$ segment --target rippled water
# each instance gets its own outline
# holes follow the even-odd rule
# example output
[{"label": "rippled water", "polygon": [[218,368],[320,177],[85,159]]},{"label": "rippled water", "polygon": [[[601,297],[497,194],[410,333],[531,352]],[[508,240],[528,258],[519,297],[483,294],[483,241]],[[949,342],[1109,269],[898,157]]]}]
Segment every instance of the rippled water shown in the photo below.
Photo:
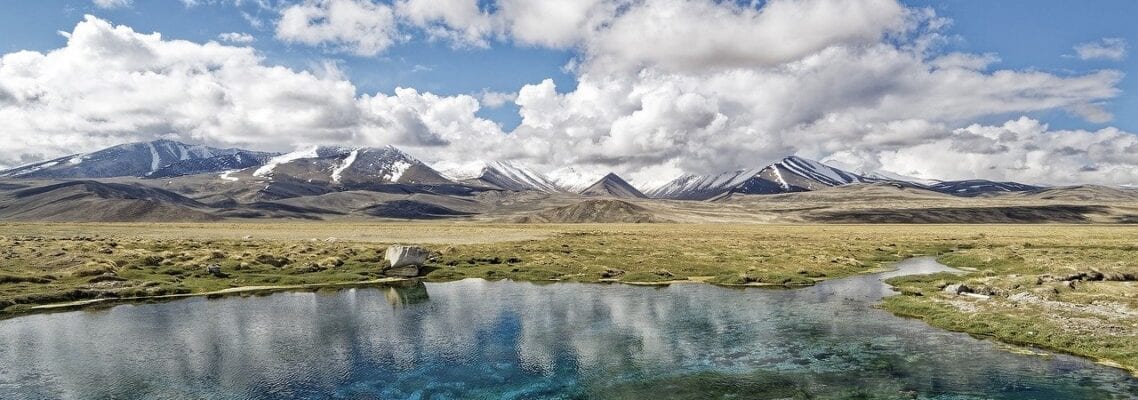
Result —
[{"label": "rippled water", "polygon": [[1081,399],[1138,397],[1138,381],[1122,372],[1063,355],[1027,356],[1000,351],[993,342],[942,331],[871,308],[890,291],[881,281],[884,276],[939,271],[945,268],[927,258],[903,262],[898,272],[841,279],[797,290],[731,289],[695,284],[657,288],[559,283],[546,285],[475,280],[384,289],[356,289],[327,293],[285,293],[253,298],[195,299],[158,304],[124,305],[102,310],[28,316],[0,322],[0,399],[44,398],[218,398],[410,398],[417,399],[518,398],[804,398]]}]

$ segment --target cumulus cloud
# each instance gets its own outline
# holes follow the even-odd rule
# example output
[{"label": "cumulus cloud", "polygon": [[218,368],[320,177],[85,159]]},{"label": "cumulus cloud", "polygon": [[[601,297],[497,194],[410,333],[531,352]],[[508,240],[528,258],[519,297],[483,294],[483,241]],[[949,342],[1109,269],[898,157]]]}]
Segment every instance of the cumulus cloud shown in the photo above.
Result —
[{"label": "cumulus cloud", "polygon": [[390,6],[373,2],[369,0],[308,0],[303,3],[289,6],[283,9],[276,28],[276,37],[284,41],[309,45],[323,45],[335,50],[348,52],[361,56],[375,56],[396,42],[399,38],[394,13]]},{"label": "cumulus cloud", "polygon": [[129,7],[133,1],[129,0],[93,0],[94,5],[99,8],[109,9],[118,8]]},{"label": "cumulus cloud", "polygon": [[1098,41],[1083,43],[1076,45],[1074,49],[1078,58],[1084,60],[1092,60],[1099,59],[1115,61],[1121,61],[1127,56],[1127,40],[1120,38],[1105,38]]},{"label": "cumulus cloud", "polygon": [[1040,184],[1072,184],[1093,183],[1124,184],[1138,182],[1138,136],[1111,127],[1097,131],[1075,130],[1050,130],[1048,126],[1035,119],[1023,117],[998,125],[983,125],[975,124],[959,129],[940,139],[917,145],[889,151],[882,151],[860,159],[879,164],[883,169],[927,178],[954,179],[982,178],[996,180],[1010,180]]},{"label": "cumulus cloud", "polygon": [[[284,40],[366,55],[377,54],[402,39],[401,29],[424,29],[428,36],[466,46],[494,45],[495,41],[574,49],[574,88],[558,88],[551,79],[526,85],[514,94],[487,92],[474,95],[442,96],[410,88],[362,95],[334,66],[301,71],[269,65],[251,48],[168,40],[90,17],[76,27],[66,47],[49,52],[15,52],[0,58],[0,115],[14,134],[0,138],[0,164],[11,164],[163,134],[189,141],[279,150],[300,144],[398,145],[427,161],[469,162],[473,159],[517,159],[548,171],[571,165],[586,171],[616,171],[645,188],[682,173],[708,174],[761,166],[791,154],[927,178],[982,178],[1018,180],[1033,183],[1137,183],[1138,147],[1132,134],[1115,129],[1054,131],[1032,116],[1061,110],[1096,124],[1112,119],[1106,107],[1118,94],[1123,73],[1112,70],[1060,75],[1032,70],[998,69],[998,54],[937,53],[935,44],[949,24],[929,9],[909,9],[892,0],[772,0],[756,5],[708,0],[603,0],[572,2],[531,2],[499,0],[481,8],[475,0],[399,0],[390,6],[359,0],[308,1],[284,8],[276,33]],[[476,115],[481,107],[499,107],[511,100],[518,106],[521,122],[511,133]],[[1009,122],[981,126],[979,120]],[[553,22],[542,15],[565,14]]]},{"label": "cumulus cloud", "polygon": [[227,46],[212,42],[201,44],[177,40],[165,40],[158,34],[143,34],[88,15],[70,34],[67,46],[47,53],[25,51],[6,54],[0,59],[0,118],[5,121],[5,135],[0,136],[0,164],[13,165],[36,159],[95,149],[124,142],[164,137],[192,142],[289,151],[294,145],[324,143],[436,146],[455,139],[460,131],[494,124],[473,119],[479,103],[469,96],[443,97],[401,89],[393,96],[358,96],[355,87],[330,66],[317,73],[268,65],[252,48]]},{"label": "cumulus cloud", "polygon": [[445,40],[458,44],[484,48],[489,46],[489,37],[494,34],[496,23],[489,13],[482,11],[479,7],[477,0],[402,0],[394,4],[398,15],[415,25],[423,28],[431,38]]}]

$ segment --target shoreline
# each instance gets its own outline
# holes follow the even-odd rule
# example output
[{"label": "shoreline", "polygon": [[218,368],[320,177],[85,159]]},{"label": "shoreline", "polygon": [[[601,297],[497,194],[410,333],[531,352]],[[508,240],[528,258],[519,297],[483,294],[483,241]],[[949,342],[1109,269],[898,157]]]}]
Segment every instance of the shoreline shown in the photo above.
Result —
[{"label": "shoreline", "polygon": [[[265,285],[243,286],[198,293],[172,294],[142,297],[90,299],[59,303],[42,304],[28,307],[15,312],[0,312],[0,320],[47,313],[77,311],[99,306],[112,306],[160,301],[173,301],[201,297],[209,298],[269,294],[336,288],[382,287],[419,280],[421,278],[383,278],[364,281],[285,285]],[[1069,351],[1061,348],[1000,338],[996,335],[976,332],[934,324],[922,315],[890,310],[882,302],[873,306],[900,318],[917,319],[936,329],[966,334],[991,341],[1007,347],[998,350],[1036,356],[1047,356],[1047,353],[1040,354],[1037,350],[1083,358],[1102,366],[1119,369],[1138,379],[1138,368],[1130,367],[1111,359]],[[695,276],[688,279],[653,282],[626,282],[615,279],[602,279],[590,282],[574,282],[588,284],[619,284],[641,287],[663,287],[675,284],[705,284],[726,288],[793,289],[809,287],[814,284],[798,284],[794,285],[761,283],[737,284],[724,284],[709,282],[714,276]],[[893,271],[892,265],[917,257],[929,257],[920,255],[848,276],[816,279],[814,283],[866,274],[878,274]],[[562,283],[566,281],[552,279],[547,281],[515,280],[521,282]],[[482,278],[471,277],[463,279],[431,283],[443,283]],[[900,287],[893,285],[888,285],[900,294]],[[937,259],[938,263],[952,267]]]},{"label": "shoreline", "polygon": [[220,297],[265,294],[333,288],[379,287],[411,281],[407,278],[383,278],[366,281],[322,283],[290,285],[263,285],[235,287],[214,291],[195,293],[172,294],[140,297],[87,299],[60,303],[52,303],[30,306],[14,312],[0,312],[0,320],[45,313],[72,311],[78,311],[90,307],[102,305],[117,305],[158,301],[169,301],[201,297]]},{"label": "shoreline", "polygon": [[[1031,343],[1002,339],[996,335],[981,333],[935,325],[920,315],[902,313],[893,311],[883,307],[880,303],[877,307],[900,318],[918,320],[934,328],[952,332],[963,333],[975,337],[1001,344],[1012,348],[999,350],[1033,356],[1048,356],[1046,352],[1042,354],[1032,350],[1041,350],[1047,352],[1066,355],[1088,360],[1096,364],[1121,370],[1138,379],[1138,367],[1130,367],[1110,359],[1078,353],[1059,348]],[[1021,353],[1013,350],[1024,350],[1028,350]]]}]

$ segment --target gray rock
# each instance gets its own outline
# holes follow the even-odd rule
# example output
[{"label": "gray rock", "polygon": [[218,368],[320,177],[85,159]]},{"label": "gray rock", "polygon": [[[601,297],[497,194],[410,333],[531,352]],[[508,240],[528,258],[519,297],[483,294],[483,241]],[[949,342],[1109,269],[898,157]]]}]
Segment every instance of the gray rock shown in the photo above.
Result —
[{"label": "gray rock", "polygon": [[213,276],[218,277],[227,277],[227,275],[223,273],[220,265],[216,264],[209,264],[206,268],[207,273]]},{"label": "gray rock", "polygon": [[415,277],[420,276],[422,266],[426,261],[430,254],[428,250],[424,248],[416,246],[390,246],[385,253],[386,265],[382,272],[384,275],[397,277]]},{"label": "gray rock", "polygon": [[418,266],[423,265],[429,256],[429,251],[424,248],[416,246],[390,246],[385,253],[385,258],[389,267],[396,268],[413,265]]},{"label": "gray rock", "polygon": [[957,283],[959,284],[954,284],[948,285],[944,288],[944,292],[954,294],[970,293],[973,291],[969,287],[962,283]]}]

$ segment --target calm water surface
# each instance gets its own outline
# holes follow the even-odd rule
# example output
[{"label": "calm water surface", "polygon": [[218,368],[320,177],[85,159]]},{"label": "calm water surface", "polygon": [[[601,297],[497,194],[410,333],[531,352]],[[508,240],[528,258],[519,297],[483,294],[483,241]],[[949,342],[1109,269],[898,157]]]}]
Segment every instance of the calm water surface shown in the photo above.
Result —
[{"label": "calm water surface", "polygon": [[939,271],[945,268],[927,258],[903,262],[897,272],[841,279],[798,290],[729,289],[695,284],[659,288],[577,284],[538,284],[473,280],[385,289],[357,289],[328,293],[285,293],[253,298],[195,299],[159,304],[124,305],[102,310],[36,315],[0,321],[0,399],[183,399],[338,398],[349,399],[738,398],[1083,399],[1138,397],[1138,381],[1122,372],[1063,355],[1027,356],[1000,351],[995,343],[942,331],[871,308],[891,291],[880,280],[887,276]]}]

